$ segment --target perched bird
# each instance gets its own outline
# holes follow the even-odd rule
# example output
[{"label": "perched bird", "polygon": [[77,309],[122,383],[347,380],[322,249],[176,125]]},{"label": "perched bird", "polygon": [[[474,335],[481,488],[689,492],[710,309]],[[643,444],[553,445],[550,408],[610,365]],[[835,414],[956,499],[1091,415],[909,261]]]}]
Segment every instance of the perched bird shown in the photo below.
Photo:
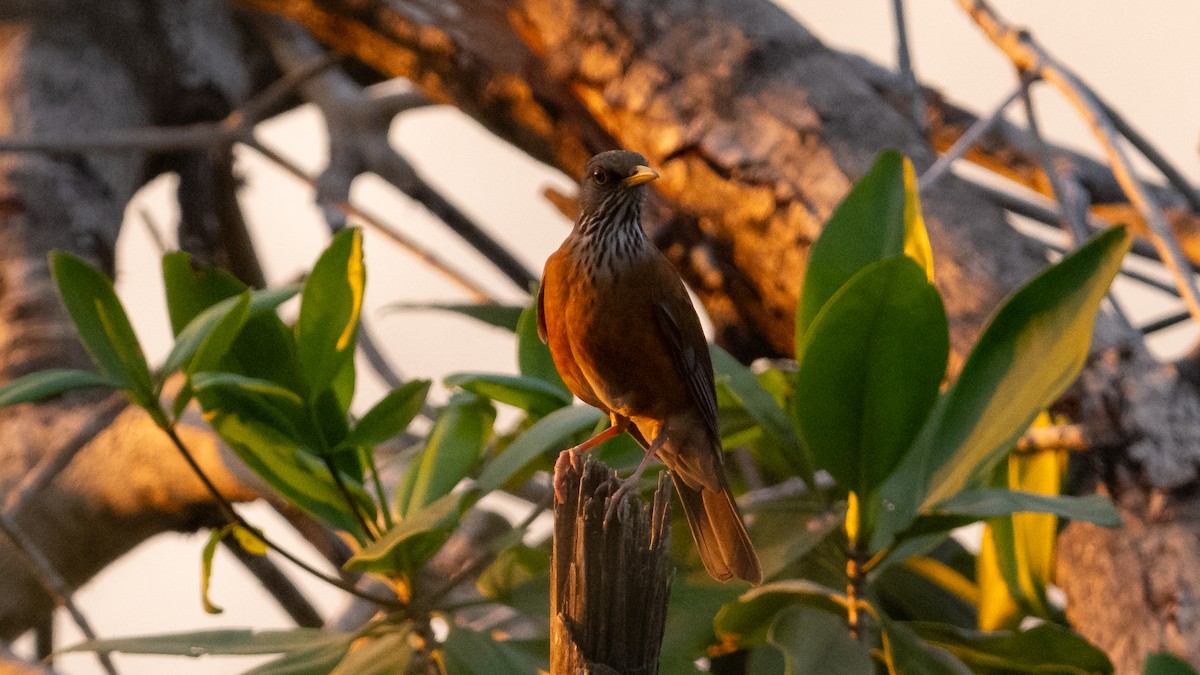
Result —
[{"label": "perched bird", "polygon": [[761,583],[761,567],[727,483],[719,437],[713,370],[701,324],[679,275],[643,232],[639,219],[646,183],[658,177],[638,153],[618,150],[598,154],[587,162],[582,180],[579,215],[570,234],[546,264],[538,299],[538,330],[566,384],[577,397],[609,415],[611,427],[573,449],[582,452],[627,430],[647,451],[643,462],[624,485],[632,485],[655,455],[665,464],[673,480],[701,558],[709,574],[722,582],[735,576],[755,584]]}]

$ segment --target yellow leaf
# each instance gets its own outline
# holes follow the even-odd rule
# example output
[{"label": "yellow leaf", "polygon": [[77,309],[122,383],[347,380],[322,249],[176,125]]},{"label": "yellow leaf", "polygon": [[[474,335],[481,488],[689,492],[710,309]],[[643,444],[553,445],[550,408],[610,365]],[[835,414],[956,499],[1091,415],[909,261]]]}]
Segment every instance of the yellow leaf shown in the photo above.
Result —
[{"label": "yellow leaf", "polygon": [[904,224],[905,230],[904,253],[919,264],[925,271],[930,284],[934,281],[934,272],[933,255],[928,233],[925,226],[921,210],[917,177],[911,162],[906,156],[903,161],[905,192]]}]

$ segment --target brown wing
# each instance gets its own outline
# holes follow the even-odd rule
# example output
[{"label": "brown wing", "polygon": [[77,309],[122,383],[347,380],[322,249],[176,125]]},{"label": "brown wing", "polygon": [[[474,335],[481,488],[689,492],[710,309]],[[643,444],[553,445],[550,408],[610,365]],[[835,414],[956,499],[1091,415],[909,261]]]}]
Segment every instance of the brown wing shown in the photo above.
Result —
[{"label": "brown wing", "polygon": [[657,302],[653,308],[657,325],[677,369],[686,382],[688,390],[714,438],[719,437],[714,377],[706,340],[694,309],[682,288],[683,299],[673,298],[668,302]]}]

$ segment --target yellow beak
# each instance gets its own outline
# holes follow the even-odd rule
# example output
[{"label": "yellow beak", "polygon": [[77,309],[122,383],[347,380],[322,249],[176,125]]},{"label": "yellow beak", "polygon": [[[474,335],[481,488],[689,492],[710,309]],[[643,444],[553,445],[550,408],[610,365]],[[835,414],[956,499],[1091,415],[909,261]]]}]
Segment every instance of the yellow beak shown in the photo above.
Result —
[{"label": "yellow beak", "polygon": [[634,173],[623,180],[623,183],[628,186],[634,186],[643,184],[658,178],[658,174],[654,170],[647,166],[641,165],[637,165],[635,169]]}]

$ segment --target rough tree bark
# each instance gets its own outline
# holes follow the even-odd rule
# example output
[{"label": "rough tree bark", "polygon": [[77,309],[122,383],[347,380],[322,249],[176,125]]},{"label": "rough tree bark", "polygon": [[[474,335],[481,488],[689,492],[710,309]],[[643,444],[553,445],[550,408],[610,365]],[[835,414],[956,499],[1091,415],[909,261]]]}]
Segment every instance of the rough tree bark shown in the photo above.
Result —
[{"label": "rough tree bark", "polygon": [[[868,77],[860,61],[830,50],[786,14],[762,0],[608,0],[239,0],[242,4],[294,18],[327,44],[389,75],[410,77],[433,100],[453,104],[525,152],[574,176],[591,153],[618,145],[642,151],[662,174],[651,210],[654,236],[696,291],[716,325],[718,341],[743,359],[790,352],[793,312],[808,246],[837,202],[882,147],[901,148],[922,169],[934,159],[931,145],[890,101],[886,83]],[[1085,457],[1080,488],[1109,490],[1133,528],[1104,532],[1073,525],[1064,534],[1059,563],[1074,625],[1112,654],[1120,672],[1133,672],[1145,650],[1167,648],[1200,664],[1197,567],[1200,562],[1195,494],[1200,396],[1171,366],[1153,362],[1135,331],[1102,317],[1089,367],[1064,404],[1081,422],[1119,441]],[[226,106],[256,87],[228,5],[215,1],[73,3],[59,0],[34,9],[30,2],[0,12],[19,16],[0,32],[6,66],[0,73],[0,135],[192,121],[188,114],[162,103],[186,91],[208,94]],[[131,192],[156,169],[143,155],[51,157],[0,154],[0,220],[7,238],[0,315],[7,377],[37,367],[81,360],[45,281],[44,251],[51,246],[71,248],[109,265],[120,211]],[[926,196],[926,215],[938,262],[938,283],[950,312],[955,354],[961,359],[1002,297],[1045,265],[1043,250],[1013,234],[1002,213],[968,185],[949,177]],[[0,486],[13,486],[12,466],[30,466],[59,439],[52,430],[4,448],[18,458],[0,468]],[[96,511],[110,514],[105,497],[84,486],[71,488]],[[27,409],[17,414],[61,425],[56,409]],[[152,529],[179,526],[170,520],[124,535],[130,546]],[[30,512],[30,527],[53,514],[54,503]],[[94,573],[104,561],[87,560],[80,574]],[[148,83],[174,83],[166,95]],[[170,494],[168,477],[152,483]],[[170,65],[146,63],[151,52]],[[6,421],[5,432],[29,427]]]}]

